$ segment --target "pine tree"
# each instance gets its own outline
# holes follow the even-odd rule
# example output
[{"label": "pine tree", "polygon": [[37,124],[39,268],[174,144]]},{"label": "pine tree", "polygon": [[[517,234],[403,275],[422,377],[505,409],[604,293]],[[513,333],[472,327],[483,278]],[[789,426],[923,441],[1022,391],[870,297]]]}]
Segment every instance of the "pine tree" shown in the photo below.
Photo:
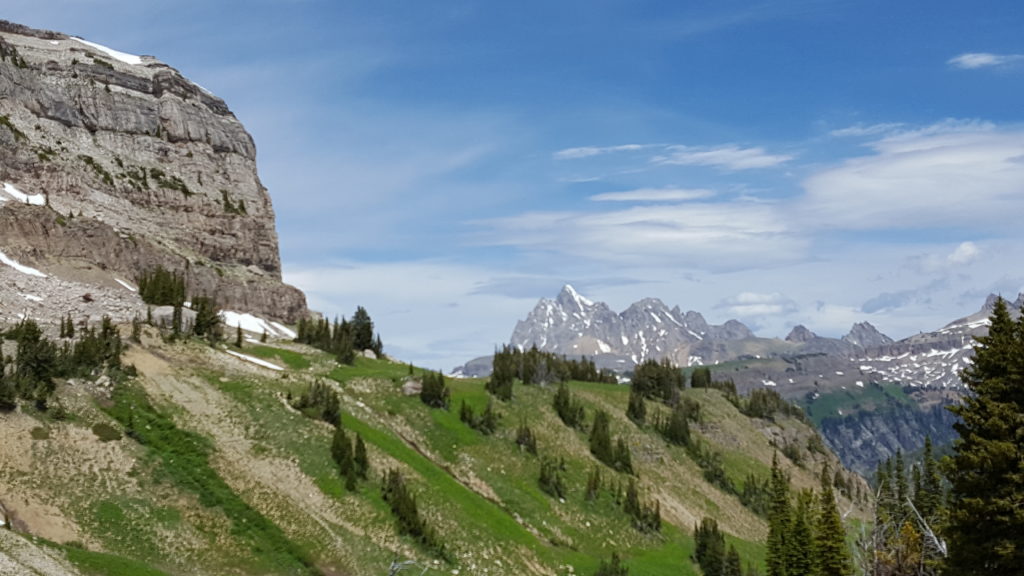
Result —
[{"label": "pine tree", "polygon": [[789,538],[786,544],[786,576],[813,576],[813,532],[812,527],[813,493],[806,490],[800,492],[797,496],[797,502],[792,511],[792,516],[788,530]]},{"label": "pine tree", "polygon": [[332,458],[338,467],[341,476],[346,478],[350,471],[354,471],[352,446],[340,421],[336,427],[332,439],[331,452]]},{"label": "pine tree", "polygon": [[769,527],[766,556],[767,576],[786,576],[787,548],[789,537],[789,520],[791,516],[788,487],[788,479],[779,467],[777,452],[773,457],[770,481],[771,504],[768,521]]},{"label": "pine tree", "polygon": [[626,414],[629,419],[639,426],[643,426],[646,418],[646,405],[643,397],[635,387],[631,387],[630,392],[627,410]]},{"label": "pine tree", "polygon": [[628,576],[629,572],[628,567],[623,564],[617,552],[612,552],[611,557],[609,561],[602,560],[597,571],[594,574],[594,576]]},{"label": "pine tree", "polygon": [[915,505],[923,518],[929,523],[933,523],[937,516],[943,500],[942,480],[938,464],[934,456],[932,442],[930,436],[926,436],[921,467],[921,489],[915,496]]},{"label": "pine tree", "polygon": [[356,433],[356,439],[353,459],[354,469],[356,474],[359,478],[364,480],[368,478],[370,467],[366,446],[360,434]]},{"label": "pine tree", "polygon": [[705,516],[700,525],[695,527],[694,534],[695,551],[694,556],[704,575],[722,575],[726,564],[726,550],[724,536],[718,527],[716,520]]},{"label": "pine tree", "polygon": [[614,468],[619,471],[629,474],[633,474],[633,469],[632,465],[631,452],[623,437],[619,437],[617,441],[613,456]]},{"label": "pine tree", "polygon": [[374,325],[366,309],[359,305],[352,317],[353,349],[359,352],[369,349],[372,350],[375,348],[374,335]]},{"label": "pine tree", "polygon": [[726,554],[724,564],[721,572],[722,576],[743,576],[743,573],[741,559],[738,552],[734,546],[731,543]]},{"label": "pine tree", "polygon": [[1024,446],[1020,434],[1024,427],[1024,320],[1013,323],[1004,300],[998,298],[991,315],[988,336],[975,338],[973,363],[961,372],[961,379],[974,393],[957,406],[950,409],[961,418],[954,426],[959,435],[953,444],[954,453],[948,461],[947,474],[951,487],[947,532],[949,554],[945,573],[953,576],[983,574],[1020,574],[1024,563]]},{"label": "pine tree", "polygon": [[814,530],[814,575],[819,576],[847,576],[852,574],[852,561],[846,543],[846,533],[841,520],[831,482],[827,465],[822,471],[821,480],[821,489],[818,500],[818,506]]},{"label": "pine tree", "polygon": [[614,467],[615,463],[615,456],[609,428],[609,415],[601,409],[595,415],[589,438],[589,444],[591,453],[600,461],[610,466]]}]

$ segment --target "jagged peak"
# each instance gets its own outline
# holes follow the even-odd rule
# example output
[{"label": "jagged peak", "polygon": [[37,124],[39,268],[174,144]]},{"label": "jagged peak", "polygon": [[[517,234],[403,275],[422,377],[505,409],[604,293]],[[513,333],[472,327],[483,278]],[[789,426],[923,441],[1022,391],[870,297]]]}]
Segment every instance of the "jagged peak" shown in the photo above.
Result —
[{"label": "jagged peak", "polygon": [[842,341],[859,346],[866,347],[889,344],[893,343],[894,340],[881,332],[870,323],[865,321],[853,324],[850,331],[841,338]]},{"label": "jagged peak", "polygon": [[805,342],[813,339],[817,337],[817,335],[802,324],[795,325],[786,337],[785,340],[789,342]]},{"label": "jagged peak", "polygon": [[560,304],[564,307],[573,305],[581,311],[594,306],[594,302],[579,294],[572,285],[567,283],[563,287],[556,300]]}]

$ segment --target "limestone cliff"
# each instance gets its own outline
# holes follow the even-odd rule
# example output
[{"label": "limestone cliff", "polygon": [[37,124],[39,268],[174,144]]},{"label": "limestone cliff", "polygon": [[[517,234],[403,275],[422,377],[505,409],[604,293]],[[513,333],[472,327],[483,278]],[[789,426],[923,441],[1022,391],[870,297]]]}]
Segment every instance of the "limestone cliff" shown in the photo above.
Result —
[{"label": "limestone cliff", "polygon": [[70,281],[117,289],[116,278],[131,281],[142,271],[157,264],[186,272],[191,294],[214,294],[223,306],[291,322],[306,310],[304,294],[283,282],[271,199],[257,176],[255,143],[224,102],[153,57],[129,55],[58,33],[34,30],[0,20],[0,192],[0,251],[21,263]]}]

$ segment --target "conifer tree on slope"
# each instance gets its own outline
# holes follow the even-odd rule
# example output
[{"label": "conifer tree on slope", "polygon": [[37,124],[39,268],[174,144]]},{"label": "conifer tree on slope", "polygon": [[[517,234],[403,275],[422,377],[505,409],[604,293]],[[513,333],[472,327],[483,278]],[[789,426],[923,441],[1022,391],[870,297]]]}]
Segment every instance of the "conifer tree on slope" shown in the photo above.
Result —
[{"label": "conifer tree on slope", "polygon": [[1004,301],[1000,297],[995,303],[988,335],[977,339],[973,363],[961,373],[961,379],[974,393],[960,405],[950,409],[961,418],[954,426],[959,435],[947,467],[947,476],[951,484],[949,522],[946,531],[949,552],[946,574],[955,576],[981,574],[1024,574],[1024,415],[1024,321],[1013,322]]},{"label": "conifer tree on slope", "polygon": [[827,465],[822,471],[821,482],[821,491],[819,495],[817,516],[815,524],[814,537],[814,559],[816,576],[847,576],[852,574],[852,562],[846,542],[845,532],[835,498]]},{"label": "conifer tree on slope", "polygon": [[773,457],[770,482],[769,534],[768,532],[766,563],[768,576],[786,576],[787,549],[790,515],[790,510],[788,486],[788,479],[779,466],[777,452]]}]

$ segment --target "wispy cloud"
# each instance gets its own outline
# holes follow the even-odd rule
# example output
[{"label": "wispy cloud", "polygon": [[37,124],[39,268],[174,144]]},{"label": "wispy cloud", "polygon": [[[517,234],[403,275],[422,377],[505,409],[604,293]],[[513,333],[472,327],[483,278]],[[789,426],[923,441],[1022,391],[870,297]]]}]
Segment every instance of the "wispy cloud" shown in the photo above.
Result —
[{"label": "wispy cloud", "polygon": [[797,260],[805,256],[807,245],[804,238],[790,230],[787,220],[775,205],[736,201],[728,203],[693,203],[645,205],[598,213],[574,212],[536,212],[477,222],[487,230],[479,239],[486,245],[510,246],[523,250],[550,254],[557,258],[584,258],[593,262],[624,264],[642,262],[676,266],[694,266],[704,269],[726,270],[747,267],[764,267]]},{"label": "wispy cloud", "polygon": [[626,145],[607,146],[603,147],[589,146],[569,148],[557,151],[553,155],[554,159],[562,160],[579,159],[617,152],[636,151],[655,146],[648,144],[624,144]]},{"label": "wispy cloud", "polygon": [[735,171],[773,167],[792,160],[795,156],[782,154],[770,154],[760,147],[744,148],[731,144],[717,147],[703,147],[678,145],[666,147],[667,154],[654,157],[652,163],[667,165],[687,165],[710,166],[726,170]]},{"label": "wispy cloud", "polygon": [[947,64],[953,67],[961,69],[974,69],[1000,67],[1011,65],[1024,62],[1024,54],[1004,54],[982,53],[963,53],[948,60]]},{"label": "wispy cloud", "polygon": [[1004,230],[1018,225],[1016,217],[1024,207],[1024,128],[998,129],[989,124],[975,121],[946,121],[916,130],[900,132],[871,143],[874,154],[848,160],[840,165],[815,174],[803,182],[807,193],[798,206],[805,222],[814,225],[852,229],[919,229],[940,228]]},{"label": "wispy cloud", "polygon": [[906,125],[902,123],[882,123],[866,125],[859,123],[858,124],[829,132],[830,136],[839,138],[850,137],[858,137],[877,136],[890,133]]},{"label": "wispy cloud", "polygon": [[719,309],[725,309],[731,314],[742,318],[747,317],[770,316],[791,314],[799,310],[799,306],[793,300],[778,292],[769,293],[743,292],[736,295],[722,300],[714,308]]},{"label": "wispy cloud", "polygon": [[603,193],[591,196],[589,200],[605,202],[609,201],[618,202],[667,202],[686,201],[707,198],[714,195],[713,191],[706,189],[659,188],[643,188],[627,191]]}]

